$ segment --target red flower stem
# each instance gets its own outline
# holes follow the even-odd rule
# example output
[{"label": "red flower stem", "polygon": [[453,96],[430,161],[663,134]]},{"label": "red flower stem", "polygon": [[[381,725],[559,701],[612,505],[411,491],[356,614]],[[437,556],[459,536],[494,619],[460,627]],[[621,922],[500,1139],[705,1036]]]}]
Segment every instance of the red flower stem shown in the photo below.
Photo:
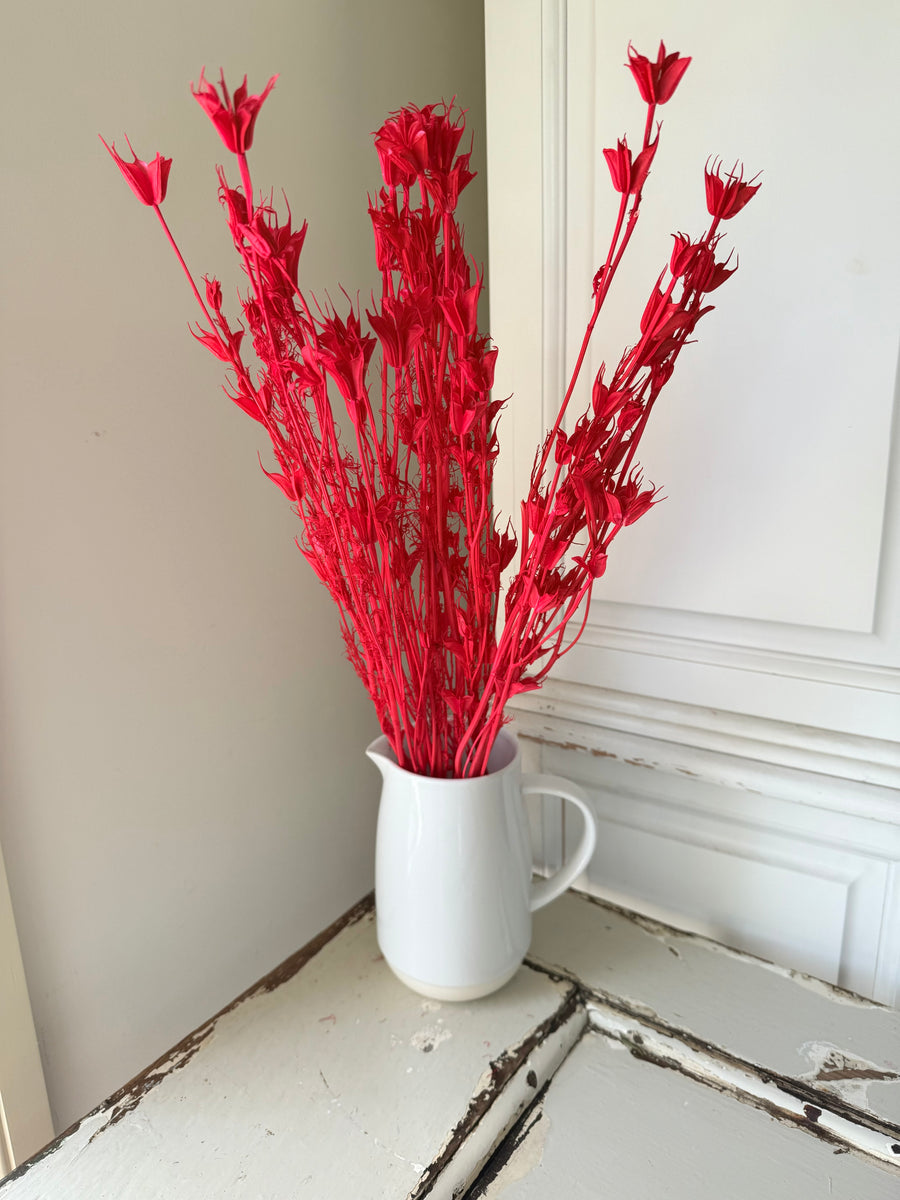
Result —
[{"label": "red flower stem", "polygon": [[646,149],[650,143],[650,136],[652,132],[652,126],[656,108],[656,102],[648,103],[642,149]]},{"label": "red flower stem", "polygon": [[214,322],[201,296],[191,273],[164,217],[158,204],[153,204],[153,208],[161,224],[169,243],[174,251],[196,299],[205,316],[213,327]]},{"label": "red flower stem", "polygon": [[[560,409],[555,422],[545,441],[539,465],[534,476],[535,481],[538,486],[557,433],[561,427],[564,416],[578,379],[596,323],[616,268],[621,258],[620,253],[612,263],[612,254],[621,229],[627,202],[627,195],[622,195],[616,229],[607,257],[602,280],[595,297],[593,310],[589,320],[576,363]],[[630,238],[635,221],[630,219],[625,239]]]},{"label": "red flower stem", "polygon": [[[567,626],[585,597],[593,587],[594,580],[590,575],[582,585],[580,590],[568,602],[565,614],[552,629],[545,630],[541,635],[541,644],[556,636],[561,639],[565,632]],[[542,674],[551,668],[553,663],[576,644],[584,630],[588,616],[588,610],[586,606],[579,631],[565,650],[559,649],[552,652],[552,661],[542,670]]]},{"label": "red flower stem", "polygon": [[[483,728],[472,737],[472,745],[466,758],[464,771],[467,776],[483,774],[490,747],[487,737],[490,730],[499,728],[505,705],[508,700],[517,664],[510,647],[503,674],[503,683],[493,689],[493,705],[489,719]],[[532,609],[518,643],[525,643],[538,614]],[[498,644],[497,658],[498,662],[503,661],[503,652]],[[503,634],[509,626],[508,621]]]},{"label": "red flower stem", "polygon": [[253,198],[253,192],[246,155],[242,152],[237,154],[239,168],[244,189],[247,208],[248,225],[254,211]]},{"label": "red flower stem", "polygon": [[522,607],[517,605],[512,614],[508,617],[498,644],[496,653],[481,696],[473,714],[463,732],[454,762],[455,773],[462,777],[468,773],[466,747],[473,734],[491,702],[493,690],[501,669],[505,645],[511,643],[515,633],[511,634],[507,638],[507,632],[515,627],[522,615]]},{"label": "red flower stem", "polygon": [[[470,770],[472,775],[480,775],[486,772],[491,748],[496,737],[514,680],[513,676],[515,668],[511,666],[504,685],[496,698],[495,709],[492,715],[492,728],[489,733],[487,728],[477,740],[481,744],[478,754],[470,768],[467,762],[466,771]],[[590,595],[594,581],[590,576],[580,590],[569,602],[565,615],[557,627],[562,633],[580,605],[586,601],[580,627],[571,642],[565,649],[553,653],[551,660],[540,672],[541,679],[545,676],[562,653],[567,653],[580,639],[585,630],[589,613]],[[550,635],[544,633],[541,637],[542,644]]]},{"label": "red flower stem", "polygon": [[[574,369],[555,422],[546,440],[535,479],[539,485],[551,447],[562,424],[570,399],[576,385],[597,319],[610,288],[611,284],[631,237],[639,215],[641,196],[640,190],[635,195],[627,227],[619,251],[615,253],[621,232],[629,197],[629,193],[622,193],[614,231],[610,241],[591,315]],[[643,140],[642,150],[647,148],[649,144],[655,105],[651,104],[648,108]]]},{"label": "red flower stem", "polygon": [[[386,627],[382,640],[394,662],[394,672],[387,677],[392,681],[404,679],[398,633],[404,624],[395,604],[397,593],[387,573],[390,556],[390,543],[385,537],[383,528],[373,509],[372,518],[375,529],[379,552],[376,556],[376,564],[380,560],[381,570],[371,570],[371,578],[379,583],[380,604],[375,611],[390,615],[384,622]],[[368,495],[373,505],[377,493],[371,469],[374,465],[370,451],[357,423],[355,432]],[[366,396],[366,406],[369,417],[369,429],[374,431],[374,416]],[[386,475],[383,463],[378,462],[383,486],[386,490]]]},{"label": "red flower stem", "polygon": [[[341,562],[342,573],[352,600],[352,617],[355,624],[371,625],[362,618],[370,610],[359,594],[356,585],[356,573],[347,557],[345,544],[337,524],[329,491],[322,473],[322,460],[320,455],[319,480],[319,495],[323,502],[323,512],[331,526],[334,544]],[[374,628],[370,626],[366,641],[368,645],[379,647],[384,658],[384,644]],[[395,696],[391,703],[396,716],[398,733],[405,728],[400,704]],[[388,668],[385,660],[382,670],[382,680],[389,688],[389,693],[394,693],[391,685],[396,678]],[[395,747],[401,766],[405,763],[402,744]],[[333,441],[333,424],[330,424],[330,431]],[[339,462],[339,458],[335,456],[334,461]]]}]

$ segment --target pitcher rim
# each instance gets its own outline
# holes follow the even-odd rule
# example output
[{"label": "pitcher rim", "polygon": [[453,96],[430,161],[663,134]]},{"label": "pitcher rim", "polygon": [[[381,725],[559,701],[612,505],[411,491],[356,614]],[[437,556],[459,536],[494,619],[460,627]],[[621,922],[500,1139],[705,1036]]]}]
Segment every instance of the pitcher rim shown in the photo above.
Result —
[{"label": "pitcher rim", "polygon": [[425,775],[400,766],[396,759],[395,753],[386,735],[382,734],[372,741],[364,753],[377,764],[375,755],[388,762],[395,771],[418,780],[427,780],[430,785],[452,788],[457,785],[474,783],[488,779],[496,779],[517,768],[521,758],[521,749],[516,736],[511,730],[503,729],[498,734],[494,744],[505,742],[511,744],[512,758],[504,766],[480,776],[458,777],[449,778]]}]

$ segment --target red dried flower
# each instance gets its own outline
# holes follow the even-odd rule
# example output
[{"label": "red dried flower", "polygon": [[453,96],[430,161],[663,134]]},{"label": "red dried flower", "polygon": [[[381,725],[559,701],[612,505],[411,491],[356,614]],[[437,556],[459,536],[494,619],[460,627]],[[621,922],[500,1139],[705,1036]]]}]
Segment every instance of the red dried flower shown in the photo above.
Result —
[{"label": "red dried flower", "polygon": [[424,172],[428,158],[428,140],[421,111],[411,106],[392,115],[375,135],[375,145],[386,186],[393,188],[399,186],[412,187],[420,173]]},{"label": "red dried flower", "polygon": [[648,104],[656,105],[666,103],[672,96],[691,61],[691,57],[681,57],[678,53],[666,54],[664,44],[661,40],[656,62],[652,62],[646,57],[637,53],[630,43],[628,49],[628,66],[638,86],[642,99]]},{"label": "red dried flower", "polygon": [[381,314],[366,311],[368,319],[381,344],[384,362],[395,369],[402,369],[410,360],[416,346],[424,333],[424,328],[416,308],[410,304],[386,296],[383,301]]},{"label": "red dried flower", "polygon": [[737,165],[723,178],[721,174],[721,163],[718,159],[712,166],[705,169],[706,202],[708,211],[717,221],[730,219],[741,211],[761,186],[750,181],[743,182],[743,168]]},{"label": "red dried flower", "polygon": [[309,348],[306,353],[334,379],[344,399],[349,402],[362,400],[366,393],[365,373],[375,345],[375,339],[362,333],[358,316],[351,310],[345,322],[335,314],[320,319],[317,349]]},{"label": "red dried flower", "polygon": [[218,89],[205,79],[203,67],[197,89],[191,84],[192,94],[211,119],[227,149],[236,154],[244,154],[251,147],[256,120],[262,105],[274,86],[278,76],[272,76],[260,95],[248,95],[247,76],[231,96],[225,82],[224,71],[220,72],[221,98]]},{"label": "red dried flower", "polygon": [[679,278],[687,273],[696,259],[698,248],[687,235],[680,233],[673,235],[675,243],[670,260],[670,269],[673,276]]},{"label": "red dried flower", "polygon": [[162,157],[158,152],[152,161],[147,162],[139,160],[126,135],[126,140],[133,157],[133,162],[127,162],[116,152],[114,142],[110,147],[101,136],[101,140],[135,194],[142,203],[148,206],[159,206],[163,201],[166,194],[168,178],[172,160]]},{"label": "red dried flower", "polygon": [[624,516],[624,522],[626,526],[632,524],[648,511],[653,504],[658,502],[656,498],[658,489],[652,488],[641,490],[642,481],[639,475],[632,475],[619,489],[618,496]]},{"label": "red dried flower", "polygon": [[607,564],[607,555],[600,547],[596,547],[583,556],[575,556],[573,561],[583,568],[593,580],[600,578],[605,572]]},{"label": "red dried flower", "polygon": [[465,289],[457,287],[440,297],[439,303],[449,326],[458,337],[466,338],[477,332],[477,315],[478,301],[481,289],[481,283],[478,279],[474,285]]},{"label": "red dried flower", "polygon": [[616,149],[604,149],[603,153],[606,160],[615,189],[620,193],[631,194],[640,192],[648,174],[656,149],[657,141],[649,143],[632,162],[632,154],[627,145],[627,139],[618,140]]},{"label": "red dried flower", "polygon": [[[453,208],[472,175],[468,152],[460,153],[464,116],[445,103],[393,112],[374,138],[386,185],[369,204],[382,291],[367,314],[374,338],[363,331],[355,304],[345,318],[302,291],[298,267],[306,229],[278,216],[271,193],[257,202],[246,158],[258,113],[276,78],[257,96],[201,81],[194,94],[239,162],[241,188],[231,187],[220,170],[220,199],[247,281],[240,324],[228,325],[218,281],[207,276],[198,290],[160,213],[170,160],[124,162],[107,147],[140,200],[154,207],[191,282],[204,319],[191,333],[228,367],[227,396],[270,434],[276,470],[266,472],[302,518],[301,550],[338,605],[347,655],[370,694],[401,765],[427,775],[483,774],[509,698],[539,686],[558,658],[580,637],[563,638],[605,570],[611,540],[655,504],[657,491],[643,486],[635,457],[654,402],[704,309],[702,297],[732,274],[728,259],[717,263],[718,223],[740,211],[757,188],[738,174],[706,170],[710,228],[695,241],[680,233],[642,315],[639,335],[607,379],[598,371],[586,410],[563,426],[596,322],[638,220],[643,188],[655,154],[652,108],[669,100],[690,61],[661,46],[655,63],[629,49],[629,69],[649,107],[641,149],[633,155],[624,137],[604,153],[620,201],[613,236],[593,283],[593,307],[572,376],[553,425],[539,448],[522,508],[522,541],[503,605],[507,621],[498,635],[501,575],[516,557],[516,538],[497,527],[491,499],[501,397],[491,398],[497,350],[476,326],[482,275],[467,257]],[[382,349],[375,381],[367,372],[376,343]],[[252,343],[252,360],[245,362],[244,330]],[[335,412],[339,394],[347,409]]]}]

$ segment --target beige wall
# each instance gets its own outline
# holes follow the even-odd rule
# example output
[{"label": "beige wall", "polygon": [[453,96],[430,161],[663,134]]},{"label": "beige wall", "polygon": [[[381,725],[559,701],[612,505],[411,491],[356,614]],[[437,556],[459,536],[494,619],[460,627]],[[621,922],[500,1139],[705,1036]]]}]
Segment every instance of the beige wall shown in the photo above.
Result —
[{"label": "beige wall", "polygon": [[[0,832],[56,1126],[62,1129],[320,928],[370,887],[377,780],[361,751],[376,728],[369,702],[345,661],[331,605],[295,549],[292,513],[257,468],[257,429],[219,394],[219,370],[184,330],[193,303],[149,211],[135,202],[96,137],[129,134],[142,157],[159,150],[174,158],[167,214],[200,274],[230,261],[212,167],[225,153],[187,89],[203,64],[260,85],[275,70],[282,76],[263,113],[252,158],[256,181],[286,187],[296,214],[310,218],[304,273],[312,286],[368,290],[374,279],[365,192],[379,184],[369,133],[392,107],[457,95],[470,110],[480,156],[484,143],[482,6],[479,2],[286,0],[66,4],[56,0],[9,12],[2,53],[7,112],[3,132],[2,398],[0,437]],[[467,210],[471,251],[486,258],[483,174]]]}]

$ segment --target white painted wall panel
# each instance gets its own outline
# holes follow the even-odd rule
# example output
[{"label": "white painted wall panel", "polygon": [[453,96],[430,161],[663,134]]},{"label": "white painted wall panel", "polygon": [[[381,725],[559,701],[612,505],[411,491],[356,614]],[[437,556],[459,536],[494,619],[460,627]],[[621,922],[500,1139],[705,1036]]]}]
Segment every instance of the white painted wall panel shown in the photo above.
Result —
[{"label": "white painted wall panel", "polygon": [[[671,248],[670,233],[704,228],[703,165],[710,154],[763,171],[761,192],[727,229],[741,260],[740,272],[722,288],[656,409],[639,457],[668,499],[616,541],[583,638],[542,692],[517,700],[521,728],[547,769],[574,776],[591,789],[605,834],[584,883],[786,963],[811,969],[885,1000],[897,997],[900,924],[897,896],[900,819],[900,422],[896,418],[900,239],[894,211],[900,188],[900,160],[883,152],[899,126],[894,76],[900,29],[887,0],[821,6],[808,1],[710,7],[699,0],[640,0],[624,8],[601,0],[545,0],[527,5],[488,0],[488,92],[513,78],[499,30],[510,23],[543,59],[539,73],[523,64],[515,77],[520,95],[542,95],[542,183],[520,187],[516,220],[542,224],[542,294],[515,285],[519,263],[494,236],[503,214],[491,210],[492,330],[500,346],[498,389],[513,391],[506,361],[516,360],[539,313],[542,331],[542,397],[513,400],[505,418],[518,452],[500,464],[499,506],[514,513],[527,480],[521,446],[535,445],[551,422],[583,332],[593,272],[603,259],[615,199],[601,151],[627,131],[639,139],[643,109],[625,63],[627,42],[653,55],[660,40],[695,59],[669,106],[637,236],[597,329],[594,368],[633,341],[644,300]],[[533,819],[547,866],[557,863],[565,840],[559,806],[549,805]],[[493,120],[490,146],[534,144],[535,130]],[[506,148],[490,164],[502,177]]]},{"label": "white painted wall panel", "polygon": [[[629,40],[649,53],[660,41],[695,58],[676,95],[659,113],[664,127],[637,234],[599,332],[594,361],[614,361],[625,344],[632,344],[649,287],[666,261],[675,229],[701,231],[706,220],[702,174],[708,155],[744,160],[751,174],[762,169],[762,189],[747,210],[728,224],[724,248],[736,247],[742,265],[737,275],[711,298],[718,308],[698,326],[699,345],[685,352],[652,421],[641,455],[650,478],[663,484],[668,501],[620,540],[601,595],[607,600],[849,630],[870,630],[879,562],[900,316],[900,231],[894,218],[900,182],[900,160],[884,153],[886,125],[898,117],[892,65],[896,60],[897,22],[889,3],[823,6],[807,0],[786,7],[772,0],[750,7],[726,3],[711,24],[708,5],[690,0],[644,0],[636,6],[569,0],[570,42],[595,41],[595,70],[589,82],[569,75],[568,104],[590,106],[596,114],[594,146],[569,144],[569,194],[576,193],[568,229],[569,359],[590,300],[590,283],[618,205],[600,151],[628,129],[637,142],[644,111],[629,73],[620,66]],[[877,179],[864,186],[844,155],[848,148],[864,162],[878,163]],[[594,175],[592,222],[578,220],[588,171]]]}]

